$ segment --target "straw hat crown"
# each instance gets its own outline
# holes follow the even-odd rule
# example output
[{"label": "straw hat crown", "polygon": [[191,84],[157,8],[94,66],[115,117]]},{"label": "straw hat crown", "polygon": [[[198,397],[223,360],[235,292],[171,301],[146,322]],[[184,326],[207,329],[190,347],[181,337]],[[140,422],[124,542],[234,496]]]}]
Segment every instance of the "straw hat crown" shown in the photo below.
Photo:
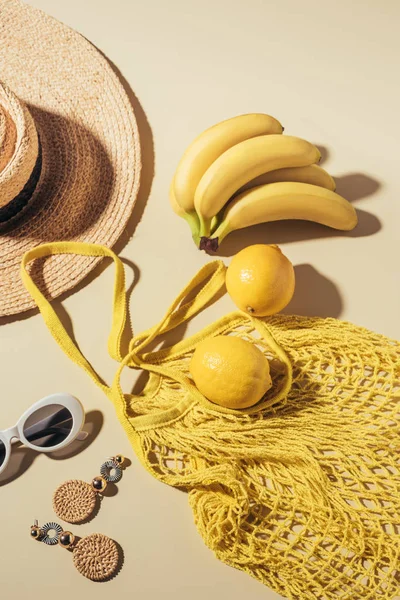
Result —
[{"label": "straw hat crown", "polygon": [[39,159],[39,140],[34,121],[28,109],[17,97],[6,84],[0,82],[0,222],[7,220],[23,208],[22,201],[18,202],[18,197],[30,181],[35,166]]}]

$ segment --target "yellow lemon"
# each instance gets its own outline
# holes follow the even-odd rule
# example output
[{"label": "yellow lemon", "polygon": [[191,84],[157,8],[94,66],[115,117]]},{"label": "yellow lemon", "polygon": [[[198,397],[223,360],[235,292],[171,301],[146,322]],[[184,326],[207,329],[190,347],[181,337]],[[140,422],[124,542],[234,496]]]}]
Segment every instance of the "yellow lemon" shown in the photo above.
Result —
[{"label": "yellow lemon", "polygon": [[226,272],[226,286],[229,294],[238,308],[254,316],[265,316],[274,314],[282,310],[290,301],[294,293],[295,281],[294,269],[292,264],[276,245],[265,245],[260,244],[250,246],[240,251],[232,260]]},{"label": "yellow lemon", "polygon": [[238,337],[226,336],[221,335],[206,339],[198,344],[190,362],[190,372],[195,383],[200,392],[212,402],[225,407],[236,409],[249,407],[257,403],[272,385],[270,374],[269,362],[263,353],[253,344]]}]

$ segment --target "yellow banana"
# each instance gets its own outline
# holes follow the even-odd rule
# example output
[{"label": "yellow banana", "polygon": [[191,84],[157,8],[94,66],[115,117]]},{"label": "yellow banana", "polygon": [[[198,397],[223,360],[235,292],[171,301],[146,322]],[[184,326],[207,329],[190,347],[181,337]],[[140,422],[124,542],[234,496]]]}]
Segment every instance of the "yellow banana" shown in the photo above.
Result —
[{"label": "yellow banana", "polygon": [[186,220],[191,230],[194,242],[198,245],[199,241],[199,221],[196,213],[188,213],[177,203],[174,190],[174,179],[173,179],[170,186],[169,195],[170,204],[174,212],[179,216]]},{"label": "yellow banana", "polygon": [[280,123],[272,117],[266,114],[252,113],[237,116],[219,123],[201,133],[190,145],[185,152],[180,161],[174,176],[174,189],[176,201],[186,213],[194,212],[194,197],[196,188],[201,178],[213,162],[224,152],[233,146],[252,137],[269,134],[281,134],[283,129]]},{"label": "yellow banana", "polygon": [[247,183],[238,190],[237,195],[248,189],[269,183],[280,182],[293,182],[306,183],[323,187],[332,191],[335,191],[336,187],[335,180],[329,173],[319,166],[315,164],[303,167],[291,167],[274,170],[263,174]]},{"label": "yellow banana", "polygon": [[207,170],[199,182],[195,194],[195,208],[200,220],[200,236],[210,236],[211,220],[227,202],[232,195],[242,186],[259,175],[279,168],[307,166],[320,161],[320,151],[308,141],[296,137],[277,135],[268,135],[252,138],[237,144],[219,156]]},{"label": "yellow banana", "polygon": [[352,205],[342,197],[331,190],[305,183],[279,182],[264,185],[245,191],[232,201],[225,210],[222,222],[214,233],[211,238],[201,240],[200,249],[215,251],[223,239],[232,231],[265,222],[289,219],[297,219],[313,221],[340,230],[351,230],[357,225],[357,214]]},{"label": "yellow banana", "polygon": [[[182,218],[186,220],[190,228],[192,233],[192,237],[196,245],[199,246],[200,237],[199,236],[199,221],[197,213],[186,213],[180,206],[177,202],[175,197],[174,188],[174,181],[173,179],[170,186],[169,195],[170,205],[175,213]],[[213,217],[211,224],[211,232],[213,232],[219,223],[221,219],[221,215]]]}]

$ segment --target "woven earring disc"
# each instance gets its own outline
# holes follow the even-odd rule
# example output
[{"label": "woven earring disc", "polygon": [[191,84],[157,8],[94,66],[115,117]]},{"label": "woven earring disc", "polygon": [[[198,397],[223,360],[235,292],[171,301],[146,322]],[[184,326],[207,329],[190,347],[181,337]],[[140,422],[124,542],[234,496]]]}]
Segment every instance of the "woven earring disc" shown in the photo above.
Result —
[{"label": "woven earring disc", "polygon": [[84,521],[91,515],[95,508],[96,502],[96,494],[89,483],[79,480],[69,480],[60,485],[55,491],[53,497],[53,507],[55,512],[60,518],[69,523],[78,523]]},{"label": "woven earring disc", "polygon": [[73,550],[73,561],[75,566],[80,573],[86,577],[94,581],[102,581],[111,577],[116,571],[118,567],[119,557],[118,547],[114,541],[103,534],[95,533],[81,539]]}]

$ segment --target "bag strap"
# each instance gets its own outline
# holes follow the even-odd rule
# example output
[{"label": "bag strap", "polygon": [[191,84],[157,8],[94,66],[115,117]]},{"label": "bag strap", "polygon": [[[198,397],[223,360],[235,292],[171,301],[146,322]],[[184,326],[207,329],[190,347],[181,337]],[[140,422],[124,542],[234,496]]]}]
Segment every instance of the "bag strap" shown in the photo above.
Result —
[{"label": "bag strap", "polygon": [[[132,339],[129,346],[129,351],[137,354],[142,352],[157,336],[167,332],[184,322],[191,319],[194,315],[201,311],[208,303],[214,301],[225,285],[225,275],[226,267],[222,261],[217,260],[208,263],[202,267],[196,275],[182,291],[167,310],[162,320],[155,326],[140,334]],[[197,288],[199,288],[198,292],[192,297],[190,296]]]},{"label": "bag strap", "polygon": [[41,245],[30,250],[23,256],[21,267],[21,275],[22,281],[36,303],[50,332],[60,347],[71,360],[85,370],[88,374],[104,392],[108,393],[109,389],[78,348],[65,329],[52,306],[34,282],[26,267],[33,260],[59,254],[76,254],[94,257],[109,257],[114,261],[116,270],[113,299],[113,315],[111,331],[108,340],[108,351],[111,357],[119,362],[122,362],[121,347],[121,338],[126,324],[127,314],[125,283],[125,277],[123,265],[119,258],[110,250],[100,245],[71,242],[56,242]]},{"label": "bag strap", "polygon": [[[123,263],[113,251],[100,245],[76,242],[54,242],[41,245],[26,252],[22,259],[21,270],[22,281],[36,303],[51,334],[68,357],[76,364],[83,368],[101,389],[109,396],[112,392],[111,388],[105,384],[78,348],[65,329],[55,311],[49,302],[38,288],[27,269],[27,265],[34,260],[60,254],[74,254],[95,257],[110,257],[114,262],[116,268],[113,301],[113,315],[111,331],[108,340],[108,351],[111,357],[123,364],[136,368],[140,368],[142,363],[139,356],[140,351],[160,334],[166,332],[192,317],[216,297],[224,286],[226,268],[222,261],[213,261],[205,265],[185,288],[172,304],[159,324],[131,340],[129,352],[125,359],[121,353],[121,340],[125,327],[128,313],[125,286],[125,277]],[[198,286],[202,286],[197,295],[192,298],[187,298]]]}]

